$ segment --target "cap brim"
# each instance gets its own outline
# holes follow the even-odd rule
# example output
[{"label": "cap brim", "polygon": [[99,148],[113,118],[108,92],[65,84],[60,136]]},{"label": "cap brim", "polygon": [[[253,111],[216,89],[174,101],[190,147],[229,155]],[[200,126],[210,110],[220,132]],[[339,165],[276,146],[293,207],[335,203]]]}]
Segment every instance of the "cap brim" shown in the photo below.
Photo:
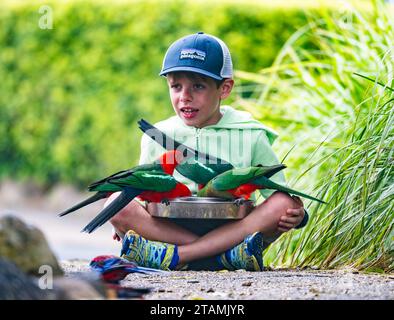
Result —
[{"label": "cap brim", "polygon": [[192,72],[198,73],[215,79],[218,80],[222,80],[225,78],[216,75],[207,71],[198,68],[186,66],[179,66],[177,67],[169,68],[160,72],[159,75],[162,76],[166,76],[168,73],[173,72],[187,71]]}]

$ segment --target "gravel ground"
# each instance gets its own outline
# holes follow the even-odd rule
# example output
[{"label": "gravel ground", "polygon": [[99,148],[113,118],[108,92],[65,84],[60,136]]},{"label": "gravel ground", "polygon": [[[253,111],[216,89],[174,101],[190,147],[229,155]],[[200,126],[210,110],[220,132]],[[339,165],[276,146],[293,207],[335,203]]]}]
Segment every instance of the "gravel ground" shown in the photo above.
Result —
[{"label": "gravel ground", "polygon": [[[256,273],[242,271],[230,272],[226,271],[220,272],[182,271],[151,275],[131,274],[122,283],[127,286],[152,288],[152,292],[144,297],[148,300],[161,299],[191,300],[197,299],[236,300],[269,299],[281,300],[314,299],[369,299],[394,300],[394,275],[383,275],[356,273],[352,270],[329,271],[311,270],[274,270]],[[59,220],[56,214],[87,196],[67,186],[58,186],[48,193],[37,192],[37,186],[7,181],[0,184],[0,214],[11,212],[38,227],[43,231],[67,275],[79,271],[89,271],[88,260],[82,260],[105,254],[119,254],[120,247],[118,243],[111,240],[111,228],[107,224],[91,235],[82,234],[78,231],[102,208],[102,204],[92,205],[88,208],[82,209],[78,215],[71,215]]]},{"label": "gravel ground", "polygon": [[[152,288],[152,292],[144,296],[146,300],[160,299],[191,300],[209,299],[220,300],[333,300],[394,300],[394,275],[365,274],[352,270],[323,271],[319,270],[278,270],[259,272],[248,272],[240,270],[235,272],[223,271],[216,272],[196,271],[176,271],[151,275],[129,274],[122,284],[126,286]],[[88,271],[88,261],[74,260],[68,260],[61,263],[67,275],[75,272]]]}]

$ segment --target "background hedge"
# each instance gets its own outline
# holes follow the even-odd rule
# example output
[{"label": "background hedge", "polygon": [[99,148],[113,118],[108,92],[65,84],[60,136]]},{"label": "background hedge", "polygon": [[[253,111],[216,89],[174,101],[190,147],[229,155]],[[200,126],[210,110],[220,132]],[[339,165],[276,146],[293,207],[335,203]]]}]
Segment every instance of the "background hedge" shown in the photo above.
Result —
[{"label": "background hedge", "polygon": [[19,5],[0,3],[0,179],[7,177],[22,179],[31,179],[49,186],[60,181],[83,186],[90,181],[135,164],[139,156],[139,143],[141,135],[135,122],[142,117],[154,122],[172,115],[165,81],[158,76],[163,56],[170,43],[184,35],[200,31],[216,35],[224,40],[230,48],[235,68],[255,72],[271,64],[282,45],[293,32],[307,21],[304,11],[298,8],[270,7],[255,3],[237,2],[138,1],[115,3],[70,1],[66,2],[45,2],[53,9],[53,29],[41,30],[38,24],[40,3],[23,2]]}]

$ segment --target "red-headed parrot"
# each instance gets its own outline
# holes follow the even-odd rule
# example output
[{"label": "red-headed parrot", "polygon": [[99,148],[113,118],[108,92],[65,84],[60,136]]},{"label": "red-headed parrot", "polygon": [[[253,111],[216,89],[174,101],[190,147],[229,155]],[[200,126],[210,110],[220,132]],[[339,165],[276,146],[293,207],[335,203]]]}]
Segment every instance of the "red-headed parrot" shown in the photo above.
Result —
[{"label": "red-headed parrot", "polygon": [[82,231],[90,233],[102,225],[111,218],[137,196],[142,200],[153,202],[161,202],[168,203],[169,200],[177,197],[190,196],[192,192],[183,184],[178,182],[172,175],[175,168],[185,158],[177,151],[173,150],[165,153],[156,161],[151,164],[140,165],[130,169],[121,171],[91,184],[87,190],[96,192],[96,194],[60,214],[61,217],[97,200],[106,198],[115,192],[120,192],[120,195],[97,215]]},{"label": "red-headed parrot", "polygon": [[[152,288],[136,288],[128,286],[123,286],[120,281],[129,273],[142,271],[151,272],[146,268],[137,267],[133,268],[133,263],[120,261],[115,263],[114,267],[111,266],[102,271],[97,268],[92,268],[92,272],[72,272],[66,277],[54,277],[53,290],[44,290],[38,286],[39,279],[25,273],[16,265],[3,257],[0,257],[0,300],[61,300],[122,298],[140,298],[152,291]],[[107,280],[109,274],[114,275],[116,264],[120,264],[120,268],[124,268],[123,274],[118,273],[118,276],[110,277],[110,281]],[[157,271],[165,272],[166,271],[156,270]]]},{"label": "red-headed parrot", "polygon": [[251,194],[258,189],[272,189],[304,197],[311,200],[317,201],[321,203],[325,203],[324,201],[273,182],[267,177],[285,168],[282,164],[275,166],[255,166],[244,168],[240,168],[229,170],[217,176],[207,183],[204,188],[198,191],[197,195],[200,197],[218,197],[228,199],[249,199]]},{"label": "red-headed parrot", "polygon": [[171,138],[160,130],[143,119],[141,119],[138,123],[141,130],[165,149],[170,150],[178,150],[184,155],[185,160],[176,167],[176,170],[185,177],[193,181],[202,187],[209,181],[219,174],[234,168],[232,164],[224,160],[195,150],[182,144]]},{"label": "red-headed parrot", "polygon": [[89,265],[91,269],[100,273],[102,279],[107,282],[112,283],[118,283],[125,278],[128,274],[133,273],[140,273],[144,274],[155,273],[163,273],[166,272],[158,269],[149,268],[138,266],[136,262],[127,260],[113,255],[102,255],[96,257],[92,259]]}]

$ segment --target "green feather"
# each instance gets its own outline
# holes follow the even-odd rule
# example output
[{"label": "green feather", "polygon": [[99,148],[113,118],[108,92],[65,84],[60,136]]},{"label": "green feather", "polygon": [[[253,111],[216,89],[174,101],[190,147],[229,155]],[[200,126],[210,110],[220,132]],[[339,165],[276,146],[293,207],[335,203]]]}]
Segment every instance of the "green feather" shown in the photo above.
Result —
[{"label": "green feather", "polygon": [[265,177],[263,177],[259,179],[259,184],[261,188],[267,189],[271,189],[280,191],[296,195],[312,200],[325,204],[327,203],[319,199],[306,194],[278,184]]},{"label": "green feather", "polygon": [[115,192],[122,191],[122,189],[121,187],[111,183],[105,182],[101,183],[103,184],[99,184],[89,188],[89,191],[93,191],[110,192]]},{"label": "green feather", "polygon": [[257,178],[268,175],[269,176],[285,168],[285,166],[281,164],[277,165],[269,166],[259,166],[233,169],[219,175],[212,180],[212,184],[213,188],[220,191],[232,189],[236,188],[244,184],[251,183]]},{"label": "green feather", "polygon": [[132,187],[138,189],[145,190],[149,190],[161,192],[167,191],[171,190],[175,188],[177,182],[174,177],[163,172],[157,171],[137,171],[125,177],[117,178],[112,178],[107,181],[110,183],[115,184],[122,187]]},{"label": "green feather", "polygon": [[100,186],[106,183],[111,179],[116,179],[124,177],[131,175],[135,172],[142,171],[154,171],[163,172],[162,168],[160,164],[144,164],[132,168],[127,170],[123,170],[115,173],[107,177],[92,183],[88,186],[88,191],[93,191],[97,190],[96,187]]},{"label": "green feather", "polygon": [[187,161],[177,166],[176,170],[185,177],[199,184],[204,184],[204,185],[218,174],[215,170],[204,164],[194,159],[190,159]]}]

